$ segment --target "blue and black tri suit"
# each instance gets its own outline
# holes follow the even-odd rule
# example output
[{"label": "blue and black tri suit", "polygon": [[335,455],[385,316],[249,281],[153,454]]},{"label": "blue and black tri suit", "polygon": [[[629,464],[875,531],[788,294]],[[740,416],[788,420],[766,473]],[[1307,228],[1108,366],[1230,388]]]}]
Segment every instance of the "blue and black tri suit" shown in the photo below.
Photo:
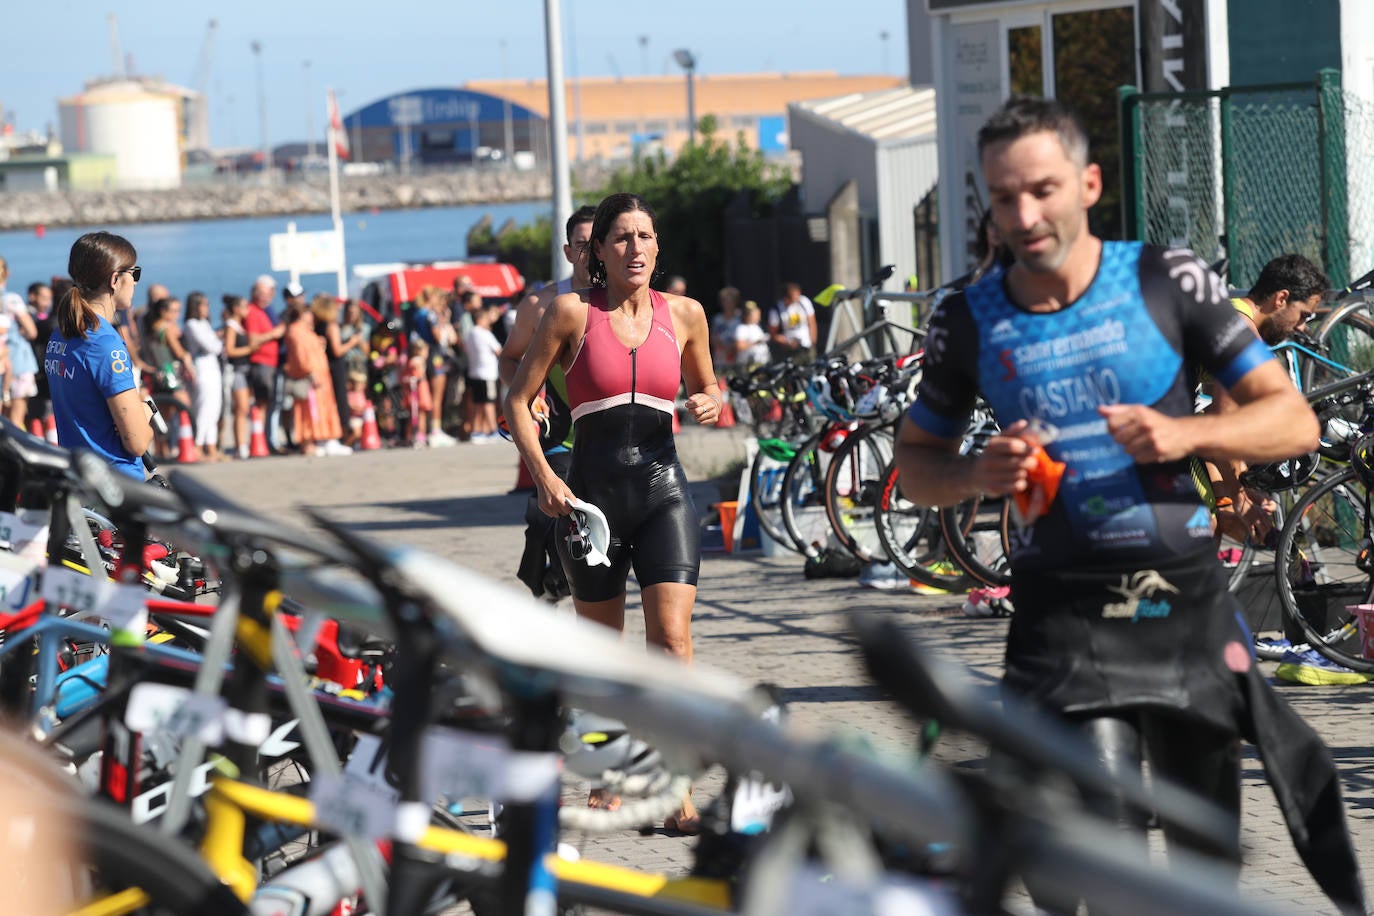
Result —
[{"label": "blue and black tri suit", "polygon": [[[1265,753],[1277,794],[1302,791],[1314,777],[1338,800],[1334,808],[1288,809],[1295,837],[1315,828],[1345,833],[1334,769],[1314,733],[1276,697],[1254,666],[1245,629],[1216,555],[1209,513],[1196,484],[1191,460],[1139,465],[1111,438],[1098,406],[1140,404],[1177,418],[1191,414],[1199,368],[1229,387],[1273,356],[1227,300],[1225,287],[1192,253],[1132,243],[1105,242],[1097,274],[1082,297],[1055,312],[1031,312],[1011,301],[1001,268],[943,301],[930,320],[921,385],[908,420],[929,434],[959,438],[980,392],[1003,427],[1024,419],[1047,423],[1058,432],[1045,450],[1066,466],[1055,500],[1010,546],[1014,613],[1007,640],[1004,685],[1082,724],[1109,767],[1138,766],[1142,739],[1156,768],[1234,810],[1239,803],[1238,735],[1265,745],[1306,741],[1328,765],[1324,774],[1295,767],[1282,774]],[[1334,869],[1320,882],[1340,903],[1362,899],[1351,853],[1349,874]]]}]

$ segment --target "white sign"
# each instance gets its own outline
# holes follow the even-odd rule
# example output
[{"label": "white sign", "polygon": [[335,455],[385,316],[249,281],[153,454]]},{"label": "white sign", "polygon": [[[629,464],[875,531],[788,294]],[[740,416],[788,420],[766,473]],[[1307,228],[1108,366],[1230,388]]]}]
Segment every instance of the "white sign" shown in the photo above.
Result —
[{"label": "white sign", "polygon": [[306,232],[295,232],[293,223],[286,232],[270,235],[271,270],[276,271],[286,271],[293,275],[334,273],[341,269],[344,263],[344,248],[341,234],[333,230]]}]

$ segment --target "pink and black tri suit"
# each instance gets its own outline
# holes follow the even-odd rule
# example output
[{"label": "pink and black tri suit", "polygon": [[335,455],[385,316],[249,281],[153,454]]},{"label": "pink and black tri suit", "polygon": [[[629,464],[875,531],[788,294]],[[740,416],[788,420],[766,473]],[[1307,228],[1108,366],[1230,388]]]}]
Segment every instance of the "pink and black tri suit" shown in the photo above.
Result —
[{"label": "pink and black tri suit", "polygon": [[571,560],[566,546],[570,523],[562,519],[556,543],[575,598],[587,601],[609,600],[623,594],[631,565],[641,587],[662,583],[696,584],[700,562],[699,520],[675,447],[671,423],[680,380],[681,355],[667,299],[652,291],[653,320],[645,340],[635,347],[626,347],[614,333],[604,288],[591,289],[584,335],[565,376],[575,434],[568,482],[574,494],[602,509],[610,528],[609,568]]}]

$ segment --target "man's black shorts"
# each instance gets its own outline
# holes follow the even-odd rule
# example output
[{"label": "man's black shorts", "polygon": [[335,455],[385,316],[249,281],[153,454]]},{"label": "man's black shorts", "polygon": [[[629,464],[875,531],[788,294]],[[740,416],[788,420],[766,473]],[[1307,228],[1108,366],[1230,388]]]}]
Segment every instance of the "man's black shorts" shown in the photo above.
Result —
[{"label": "man's black shorts", "polygon": [[253,399],[260,405],[266,405],[272,402],[277,367],[256,363],[249,365],[248,380]]}]

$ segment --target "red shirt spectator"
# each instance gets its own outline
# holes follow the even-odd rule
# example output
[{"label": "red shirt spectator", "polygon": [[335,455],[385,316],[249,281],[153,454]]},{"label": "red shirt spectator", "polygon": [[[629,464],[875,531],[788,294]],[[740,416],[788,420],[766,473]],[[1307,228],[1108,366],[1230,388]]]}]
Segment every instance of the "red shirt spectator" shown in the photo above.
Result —
[{"label": "red shirt spectator", "polygon": [[[250,301],[243,328],[250,337],[272,333],[274,326],[272,320],[265,310]],[[279,359],[279,341],[274,339],[266,341],[253,351],[249,359],[251,363],[277,367]]]}]

